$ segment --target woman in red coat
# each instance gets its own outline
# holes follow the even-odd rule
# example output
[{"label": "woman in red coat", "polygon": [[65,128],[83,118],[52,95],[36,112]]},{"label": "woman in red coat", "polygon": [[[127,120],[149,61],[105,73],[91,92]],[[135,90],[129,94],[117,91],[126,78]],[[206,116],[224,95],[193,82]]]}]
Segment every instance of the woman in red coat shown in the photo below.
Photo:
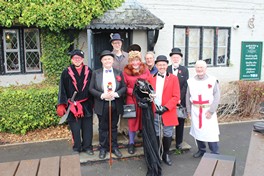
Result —
[{"label": "woman in red coat", "polygon": [[123,75],[124,75],[125,82],[127,86],[127,93],[126,104],[135,104],[136,108],[136,118],[129,118],[128,120],[129,134],[129,138],[128,153],[130,154],[134,154],[135,152],[134,139],[137,131],[142,129],[142,119],[141,121],[142,114],[141,116],[142,111],[140,107],[139,108],[136,102],[136,98],[132,95],[134,86],[138,78],[145,79],[147,80],[150,75],[150,73],[146,65],[142,62],[141,57],[141,53],[138,51],[130,51],[129,54],[128,60],[128,64],[125,66]]}]

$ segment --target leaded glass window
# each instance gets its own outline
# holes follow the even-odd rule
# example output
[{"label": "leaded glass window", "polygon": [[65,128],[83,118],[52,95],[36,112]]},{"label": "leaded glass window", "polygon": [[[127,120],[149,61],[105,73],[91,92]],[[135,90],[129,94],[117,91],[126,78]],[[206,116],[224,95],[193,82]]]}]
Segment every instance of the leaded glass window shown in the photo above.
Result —
[{"label": "leaded glass window", "polygon": [[25,29],[24,32],[24,38],[25,62],[26,71],[28,72],[35,71],[39,71],[41,70],[40,57],[40,50],[39,37],[39,33],[38,29]]},{"label": "leaded glass window", "polygon": [[197,60],[203,60],[210,66],[228,66],[229,62],[230,41],[230,37],[231,27],[214,27],[206,26],[208,27],[190,26],[174,26],[174,40],[173,47],[177,47],[182,49],[182,52],[185,52],[183,57],[185,62],[184,65],[187,66],[193,66]]},{"label": "leaded glass window", "polygon": [[9,30],[3,30],[4,42],[4,61],[5,69],[6,73],[20,72],[21,68],[20,61],[19,40],[19,34],[17,29],[13,29]]},{"label": "leaded glass window", "polygon": [[38,72],[42,71],[41,67],[40,56],[40,47],[39,30],[36,28],[28,28],[24,29],[22,28],[19,28],[15,29],[3,29],[3,55],[4,53],[3,61],[1,57],[0,63],[4,65],[1,68],[1,74],[9,74]]}]

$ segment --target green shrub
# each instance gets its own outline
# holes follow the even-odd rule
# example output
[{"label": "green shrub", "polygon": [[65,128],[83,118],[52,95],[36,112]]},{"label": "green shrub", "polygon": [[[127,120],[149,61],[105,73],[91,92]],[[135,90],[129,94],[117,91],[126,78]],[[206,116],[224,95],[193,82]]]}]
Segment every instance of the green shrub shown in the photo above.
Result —
[{"label": "green shrub", "polygon": [[56,114],[55,106],[57,103],[58,86],[44,85],[39,85],[23,86],[17,87],[1,88],[0,91],[0,132],[4,132],[25,134],[28,131],[37,129],[46,128],[58,124],[59,119]]},{"label": "green shrub", "polygon": [[61,73],[63,69],[70,65],[70,58],[68,55],[68,51],[69,47],[73,44],[70,40],[68,35],[62,32],[60,33],[56,33],[46,30],[42,30],[41,37],[42,45],[41,43],[42,50],[41,63],[42,61],[43,70],[46,80],[46,82],[51,83],[55,83],[56,85],[59,81]]}]

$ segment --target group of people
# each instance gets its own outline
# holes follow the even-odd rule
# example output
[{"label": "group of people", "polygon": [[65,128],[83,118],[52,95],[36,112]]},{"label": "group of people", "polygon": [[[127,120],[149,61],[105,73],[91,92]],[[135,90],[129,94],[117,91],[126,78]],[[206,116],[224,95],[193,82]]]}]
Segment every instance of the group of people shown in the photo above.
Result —
[{"label": "group of people", "polygon": [[[216,111],[220,96],[219,86],[217,80],[213,77],[206,74],[206,63],[201,60],[197,61],[195,67],[197,75],[189,80],[189,73],[187,68],[181,65],[183,54],[179,48],[173,48],[170,53],[171,65],[169,65],[169,61],[165,55],[159,55],[156,59],[153,52],[147,52],[145,56],[145,62],[142,61],[141,48],[138,44],[131,45],[126,52],[122,50],[122,44],[123,40],[119,34],[116,33],[111,36],[110,42],[113,47],[113,51],[106,50],[101,53],[100,58],[103,67],[93,71],[83,63],[84,59],[84,53],[80,50],[73,50],[70,54],[72,64],[62,72],[60,81],[57,110],[58,116],[63,116],[66,112],[68,106],[72,104],[67,120],[71,130],[74,143],[73,146],[73,151],[77,153],[81,152],[85,152],[89,155],[93,155],[92,139],[93,137],[93,112],[97,115],[99,122],[99,146],[100,144],[99,158],[104,160],[107,152],[111,152],[118,157],[122,157],[122,153],[119,151],[117,139],[118,129],[118,123],[128,127],[128,132],[129,140],[127,149],[129,154],[133,154],[136,152],[135,143],[135,137],[137,132],[142,130],[142,108],[139,106],[133,93],[134,85],[138,79],[146,80],[153,88],[156,93],[150,96],[153,100],[153,124],[155,128],[155,138],[159,146],[160,155],[165,164],[172,165],[172,162],[169,156],[169,151],[172,141],[173,133],[175,133],[176,149],[181,150],[182,148],[185,118],[178,118],[176,108],[179,106],[186,107],[188,115],[192,122],[190,134],[196,139],[198,146],[198,152],[194,154],[194,157],[201,157],[206,151],[206,147],[205,142],[208,142],[211,153],[219,153],[218,149],[219,131],[217,122]],[[136,108],[136,118],[122,119],[123,109],[123,103],[128,104],[135,104]],[[69,101],[75,90],[77,94],[73,102]],[[111,139],[111,151],[108,144]]]}]

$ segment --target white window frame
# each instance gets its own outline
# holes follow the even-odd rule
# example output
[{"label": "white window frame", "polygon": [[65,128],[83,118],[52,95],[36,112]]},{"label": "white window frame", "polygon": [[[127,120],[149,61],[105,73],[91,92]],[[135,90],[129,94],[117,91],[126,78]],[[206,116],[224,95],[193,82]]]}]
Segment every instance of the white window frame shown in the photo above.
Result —
[{"label": "white window frame", "polygon": [[[38,36],[37,39],[36,44],[37,42],[37,49],[27,49],[26,46],[26,41],[24,36],[24,54],[25,68],[26,72],[32,72],[41,71],[41,66],[40,57],[39,60],[39,69],[33,69],[35,70],[29,69],[28,70],[27,64],[27,60],[26,55],[27,57],[27,52],[38,52],[39,58],[40,56],[40,43],[39,38]],[[26,31],[31,30],[36,30],[37,34],[39,36],[39,30],[36,28],[26,28],[28,29],[24,29],[23,33],[25,37],[25,35]]]},{"label": "white window frame", "polygon": [[[4,43],[3,41],[4,51],[4,58],[5,72],[8,73],[16,73],[21,72],[21,68],[20,51],[19,34],[19,30],[17,29],[4,29],[3,31],[3,35]],[[7,67],[7,53],[13,53],[11,52],[17,53],[18,57],[18,68],[17,70],[13,70],[9,71]],[[7,48],[7,43],[6,41],[7,39],[5,34],[7,33],[15,33],[17,36],[17,48],[15,49],[11,49]]]}]

